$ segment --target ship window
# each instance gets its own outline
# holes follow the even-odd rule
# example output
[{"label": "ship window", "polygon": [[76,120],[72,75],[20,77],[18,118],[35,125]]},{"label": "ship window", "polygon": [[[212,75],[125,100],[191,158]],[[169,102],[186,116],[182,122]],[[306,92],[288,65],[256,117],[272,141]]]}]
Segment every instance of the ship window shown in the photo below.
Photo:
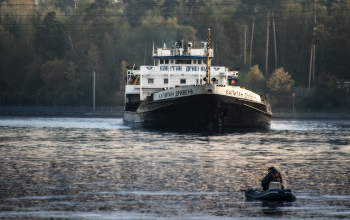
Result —
[{"label": "ship window", "polygon": [[169,60],[165,60],[165,64],[169,64]]},{"label": "ship window", "polygon": [[[203,82],[201,78],[200,81],[197,79],[196,80],[196,84],[201,84],[199,85],[203,84]],[[198,83],[199,82],[201,83]]]},{"label": "ship window", "polygon": [[160,64],[164,64],[164,60],[162,59],[160,59]]},{"label": "ship window", "polygon": [[168,84],[168,79],[164,79],[164,84]]},{"label": "ship window", "polygon": [[184,60],[176,60],[176,64],[183,64],[184,62]]},{"label": "ship window", "polygon": [[196,60],[193,60],[193,64],[196,64]]},{"label": "ship window", "polygon": [[[207,64],[207,60],[203,60],[203,64]],[[211,60],[209,60],[209,65],[211,65]]]},{"label": "ship window", "polygon": [[154,79],[152,78],[148,78],[148,84],[153,84],[154,83]]},{"label": "ship window", "polygon": [[173,64],[174,64],[174,60],[170,60],[170,63]]},{"label": "ship window", "polygon": [[187,64],[191,64],[191,60],[185,60],[186,65]]},{"label": "ship window", "polygon": [[201,64],[202,63],[201,60],[198,60],[198,64]]},{"label": "ship window", "polygon": [[186,84],[186,79],[180,79],[180,84]]}]

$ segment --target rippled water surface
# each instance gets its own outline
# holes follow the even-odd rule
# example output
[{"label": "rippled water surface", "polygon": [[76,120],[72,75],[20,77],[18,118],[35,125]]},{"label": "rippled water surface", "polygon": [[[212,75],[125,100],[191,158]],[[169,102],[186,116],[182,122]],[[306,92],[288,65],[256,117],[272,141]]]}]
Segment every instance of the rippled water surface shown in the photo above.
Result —
[{"label": "rippled water surface", "polygon": [[[326,219],[348,219],[350,215],[350,121],[308,120],[273,120],[271,132],[228,133],[205,134],[201,133],[178,133],[135,130],[122,126],[122,119],[58,118],[22,118],[0,117],[0,219],[223,219],[309,218]],[[266,174],[266,168],[272,164],[282,173],[286,188],[292,189],[297,197],[296,202],[266,202],[246,200],[243,189],[260,186],[260,181]]]}]

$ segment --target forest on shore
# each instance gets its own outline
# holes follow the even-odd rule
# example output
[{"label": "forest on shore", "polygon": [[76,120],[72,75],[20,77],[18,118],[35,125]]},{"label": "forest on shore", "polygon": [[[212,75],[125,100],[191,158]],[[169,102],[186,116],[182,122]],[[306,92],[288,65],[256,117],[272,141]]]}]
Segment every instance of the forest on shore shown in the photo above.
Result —
[{"label": "forest on shore", "polygon": [[0,95],[1,105],[43,105],[79,106],[81,98],[84,106],[92,106],[93,80],[93,73],[96,72],[96,106],[123,106],[126,65],[153,65],[152,50],[153,43],[161,48],[164,43],[170,48],[182,35],[184,40],[193,42],[195,47],[202,46],[200,42],[206,40],[208,27],[210,28],[215,58],[211,64],[233,68],[239,68],[238,84],[250,90],[258,92],[269,99],[273,107],[290,107],[292,102],[291,87],[302,87],[311,90],[308,96],[296,96],[295,103],[304,108],[350,108],[348,93],[344,83],[350,76],[350,0],[0,0]]}]

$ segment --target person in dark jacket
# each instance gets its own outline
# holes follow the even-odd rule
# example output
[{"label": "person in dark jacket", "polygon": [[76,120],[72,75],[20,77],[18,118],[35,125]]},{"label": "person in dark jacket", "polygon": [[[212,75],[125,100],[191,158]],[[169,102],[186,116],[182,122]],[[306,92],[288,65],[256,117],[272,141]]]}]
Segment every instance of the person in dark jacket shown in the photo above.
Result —
[{"label": "person in dark jacket", "polygon": [[237,82],[237,78],[229,77],[228,76],[228,81],[230,86],[232,86]]},{"label": "person in dark jacket", "polygon": [[[261,186],[263,187],[263,190],[268,190],[270,182],[281,182],[279,183],[283,184],[283,180],[281,175],[278,171],[278,170],[273,167],[269,167],[268,170],[269,173],[265,176],[261,182]],[[284,188],[282,184],[282,189]]]}]

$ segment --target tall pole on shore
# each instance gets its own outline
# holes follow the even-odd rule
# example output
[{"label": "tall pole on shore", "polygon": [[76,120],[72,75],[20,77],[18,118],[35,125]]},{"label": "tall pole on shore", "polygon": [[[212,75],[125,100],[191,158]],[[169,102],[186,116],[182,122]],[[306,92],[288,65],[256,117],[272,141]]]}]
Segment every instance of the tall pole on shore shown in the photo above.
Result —
[{"label": "tall pole on shore", "polygon": [[314,22],[313,29],[312,40],[311,49],[310,62],[309,75],[309,79],[308,88],[310,92],[311,84],[311,80],[312,82],[312,86],[314,86],[315,78],[315,41],[317,27],[316,26],[316,0],[314,2]]},{"label": "tall pole on shore", "polygon": [[94,71],[93,80],[93,114],[95,111],[95,73]]},{"label": "tall pole on shore", "polygon": [[[315,11],[314,16],[314,20],[313,35],[313,39],[317,38],[316,37],[317,26],[316,25],[316,0],[315,0],[314,11]],[[315,43],[313,40],[313,84],[312,84],[314,87],[315,79]]]}]

